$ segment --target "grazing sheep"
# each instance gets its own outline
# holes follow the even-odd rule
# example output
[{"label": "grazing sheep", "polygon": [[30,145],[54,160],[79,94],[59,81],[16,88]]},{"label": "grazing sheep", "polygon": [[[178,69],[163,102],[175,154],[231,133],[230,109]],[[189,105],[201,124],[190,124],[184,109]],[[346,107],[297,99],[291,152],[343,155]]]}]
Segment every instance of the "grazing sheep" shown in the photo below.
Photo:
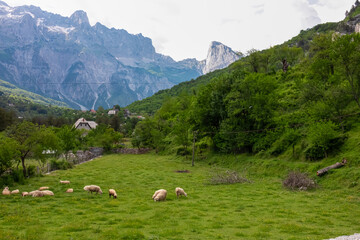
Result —
[{"label": "grazing sheep", "polygon": [[3,195],[10,195],[11,193],[8,187],[7,188],[6,186],[2,192]]},{"label": "grazing sheep", "polygon": [[39,189],[40,191],[44,190],[48,190],[50,188],[48,187],[40,187]]},{"label": "grazing sheep", "polygon": [[116,191],[113,189],[109,189],[109,196],[111,199],[111,196],[114,196],[112,197],[116,199],[117,197]]},{"label": "grazing sheep", "polygon": [[30,194],[27,192],[22,192],[22,197],[28,196]]},{"label": "grazing sheep", "polygon": [[70,181],[66,180],[62,181],[61,179],[60,182],[62,184],[70,184]]},{"label": "grazing sheep", "polygon": [[187,194],[182,188],[178,187],[175,189],[175,192],[177,196],[177,198],[180,198],[178,197],[182,195],[186,197],[187,197]]},{"label": "grazing sheep", "polygon": [[71,188],[69,189],[68,190],[67,188],[66,193],[73,193],[73,189]]},{"label": "grazing sheep", "polygon": [[101,194],[103,193],[100,187],[96,185],[88,185],[84,187],[84,190],[87,191],[92,192],[90,193],[95,192],[97,193],[95,194],[99,193]]},{"label": "grazing sheep", "polygon": [[[36,190],[32,192],[31,193],[33,194],[31,194],[33,198],[34,197],[41,197],[45,196],[45,193],[42,191]],[[29,194],[30,196],[30,192]]]},{"label": "grazing sheep", "polygon": [[48,190],[43,190],[45,191],[41,191],[44,195],[45,196],[54,196],[54,193],[52,191]]},{"label": "grazing sheep", "polygon": [[167,191],[163,189],[159,189],[161,190],[157,190],[152,197],[154,200],[155,201],[165,201],[167,193]]},{"label": "grazing sheep", "polygon": [[21,192],[17,189],[12,191],[11,190],[11,194],[19,194]]},{"label": "grazing sheep", "polygon": [[32,191],[27,194],[30,196],[34,196],[32,195],[36,192],[34,191],[39,191],[37,190],[33,191]]}]

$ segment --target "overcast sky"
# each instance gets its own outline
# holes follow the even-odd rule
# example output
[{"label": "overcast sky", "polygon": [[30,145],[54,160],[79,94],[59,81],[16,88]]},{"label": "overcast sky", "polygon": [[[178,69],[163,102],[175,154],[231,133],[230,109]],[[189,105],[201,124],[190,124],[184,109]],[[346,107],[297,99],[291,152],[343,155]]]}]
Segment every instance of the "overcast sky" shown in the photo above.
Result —
[{"label": "overcast sky", "polygon": [[211,41],[220,41],[234,50],[246,53],[250,48],[263,49],[283,42],[298,34],[301,29],[306,29],[320,23],[340,21],[345,17],[345,11],[350,9],[355,0],[100,0],[4,0],[9,6],[30,5],[38,6],[47,11],[69,17],[75,10],[83,10],[87,12],[91,25],[99,22],[109,27],[124,29],[133,34],[141,33],[145,36],[152,39],[157,52],[170,56],[176,60],[181,60],[187,58],[196,58],[201,61],[206,58],[208,48]]}]

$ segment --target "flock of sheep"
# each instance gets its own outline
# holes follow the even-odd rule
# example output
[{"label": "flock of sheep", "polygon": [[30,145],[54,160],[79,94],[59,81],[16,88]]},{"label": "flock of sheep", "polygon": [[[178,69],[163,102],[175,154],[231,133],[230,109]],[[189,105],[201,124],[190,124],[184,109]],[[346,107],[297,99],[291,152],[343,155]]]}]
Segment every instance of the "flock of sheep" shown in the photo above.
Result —
[{"label": "flock of sheep", "polygon": [[[53,192],[49,190],[49,187],[41,187],[37,190],[36,190],[29,192],[22,192],[22,197],[28,196],[37,197],[50,196],[54,196]],[[156,191],[152,197],[153,201],[164,201],[166,200],[167,192],[165,189],[161,189]],[[94,192],[97,194],[101,194],[103,193],[100,187],[96,185],[88,185],[83,188],[84,190],[92,193]],[[19,194],[20,192],[18,189],[11,191],[6,186],[2,192],[3,195]],[[175,192],[178,198],[183,195],[183,196],[187,197],[187,193],[181,188],[177,187],[175,190]],[[109,195],[110,199],[112,197],[116,199],[117,197],[116,191],[113,189],[109,189]],[[70,184],[70,181],[66,180],[64,181],[60,180],[60,184]],[[66,190],[66,193],[72,193],[74,189],[70,188]]]}]

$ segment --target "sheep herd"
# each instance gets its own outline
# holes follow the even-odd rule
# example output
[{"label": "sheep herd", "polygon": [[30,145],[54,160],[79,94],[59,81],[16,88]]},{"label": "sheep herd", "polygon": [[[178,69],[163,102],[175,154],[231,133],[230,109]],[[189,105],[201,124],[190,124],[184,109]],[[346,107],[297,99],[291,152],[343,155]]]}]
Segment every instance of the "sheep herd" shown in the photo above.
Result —
[{"label": "sheep herd", "polygon": [[[51,188],[44,186],[46,187],[41,187],[37,190],[36,190],[29,192],[22,192],[21,194],[23,197],[28,196],[37,197],[50,196],[54,196],[53,192],[49,190]],[[153,201],[164,201],[166,200],[167,192],[165,189],[156,190],[152,197]],[[87,192],[91,193],[95,192],[97,194],[101,194],[103,193],[100,187],[96,185],[88,185],[83,188]],[[20,192],[18,189],[11,191],[6,186],[2,192],[3,195],[19,194]],[[178,199],[181,195],[187,197],[187,193],[182,188],[178,187],[174,190]],[[113,197],[115,199],[117,198],[117,194],[115,190],[113,189],[109,189],[109,198]],[[60,180],[60,184],[70,184],[70,181],[66,180],[64,181]],[[70,188],[66,190],[66,193],[73,193],[73,190],[74,189]]]}]

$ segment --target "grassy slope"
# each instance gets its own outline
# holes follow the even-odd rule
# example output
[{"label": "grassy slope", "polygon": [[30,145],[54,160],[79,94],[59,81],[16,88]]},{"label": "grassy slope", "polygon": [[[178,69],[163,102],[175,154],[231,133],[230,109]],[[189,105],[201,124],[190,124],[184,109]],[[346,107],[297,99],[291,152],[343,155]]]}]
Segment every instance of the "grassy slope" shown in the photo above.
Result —
[{"label": "grassy slope", "polygon": [[69,106],[65,103],[48,98],[19,88],[12,84],[2,80],[0,80],[0,91],[11,97],[9,98],[13,98],[17,99],[21,101],[27,101],[44,105],[54,105],[62,107],[67,107]]},{"label": "grassy slope", "polygon": [[[243,156],[241,161],[233,161],[232,167],[246,172],[254,183],[248,184],[220,185],[213,186],[205,184],[211,172],[217,169],[204,163],[197,163],[192,169],[189,162],[172,157],[148,155],[109,155],[78,166],[74,169],[65,171],[57,171],[46,177],[30,179],[28,185],[16,187],[23,191],[30,191],[42,186],[50,186],[55,193],[54,197],[37,198],[14,196],[0,196],[0,239],[160,239],[322,239],[359,232],[358,223],[360,219],[360,199],[357,188],[338,188],[332,189],[324,183],[331,180],[331,174],[325,178],[323,187],[311,192],[295,192],[284,190],[280,182],[288,168],[301,167],[305,164],[278,160],[264,161]],[[105,194],[99,196],[88,194],[81,188],[88,184],[99,184],[105,193],[110,188],[115,188],[118,193],[118,199],[111,199]],[[168,198],[166,202],[153,202],[151,198],[153,192],[160,188],[168,189]],[[64,194],[67,186],[59,185],[59,179],[68,179],[72,182],[70,186],[76,191],[72,194]],[[174,189],[179,186],[183,187],[188,194],[188,198],[176,199]],[[191,174],[177,173],[173,171],[189,169]],[[315,163],[306,165],[306,169],[317,168]],[[351,168],[346,167],[336,171],[344,173]]]},{"label": "grassy slope", "polygon": [[161,107],[164,101],[169,97],[177,96],[184,92],[188,93],[192,93],[193,89],[195,91],[200,88],[200,87],[209,83],[211,79],[229,71],[229,69],[225,68],[227,69],[218,70],[205,75],[201,76],[194,80],[194,79],[189,81],[183,82],[169,89],[161,90],[153,95],[149,97],[142,100],[138,101],[132,103],[125,108],[129,109],[132,112],[140,113],[144,113],[152,115]]}]

